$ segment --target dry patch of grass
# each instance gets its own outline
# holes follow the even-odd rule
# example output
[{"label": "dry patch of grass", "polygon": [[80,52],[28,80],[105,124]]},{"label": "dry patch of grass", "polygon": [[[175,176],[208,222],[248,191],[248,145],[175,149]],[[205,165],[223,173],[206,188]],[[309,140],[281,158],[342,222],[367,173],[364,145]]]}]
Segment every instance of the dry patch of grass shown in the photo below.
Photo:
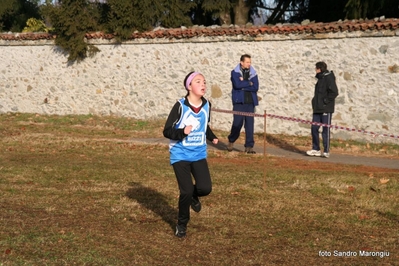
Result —
[{"label": "dry patch of grass", "polygon": [[[131,138],[162,137],[163,121],[135,121],[124,118],[81,116],[56,117],[15,114],[0,116],[0,174],[0,265],[275,265],[394,265],[399,259],[398,225],[399,221],[399,201],[397,194],[399,187],[399,171],[371,167],[288,160],[284,158],[255,156],[221,151],[210,151],[209,163],[213,181],[213,193],[202,199],[203,209],[200,213],[193,213],[188,229],[188,237],[183,241],[172,235],[177,213],[178,190],[166,145],[147,145],[130,142]],[[366,255],[370,252],[386,252],[371,256],[361,256],[361,250]],[[356,256],[344,256],[348,251],[356,252]]]}]

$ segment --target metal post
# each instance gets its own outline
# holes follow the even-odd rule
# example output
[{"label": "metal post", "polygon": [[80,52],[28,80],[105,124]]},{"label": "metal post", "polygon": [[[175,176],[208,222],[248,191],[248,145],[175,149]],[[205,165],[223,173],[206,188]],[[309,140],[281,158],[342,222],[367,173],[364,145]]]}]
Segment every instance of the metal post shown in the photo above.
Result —
[{"label": "metal post", "polygon": [[263,141],[264,145],[263,150],[263,161],[264,159],[263,166],[263,187],[265,190],[266,186],[266,110],[264,110],[264,124]]}]

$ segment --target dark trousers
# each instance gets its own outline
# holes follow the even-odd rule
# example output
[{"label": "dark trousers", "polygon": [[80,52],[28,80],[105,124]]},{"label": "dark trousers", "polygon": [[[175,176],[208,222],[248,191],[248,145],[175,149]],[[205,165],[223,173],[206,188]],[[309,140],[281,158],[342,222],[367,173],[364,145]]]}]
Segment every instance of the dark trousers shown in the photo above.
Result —
[{"label": "dark trousers", "polygon": [[[176,176],[180,192],[178,208],[179,208],[178,219],[178,224],[181,225],[187,226],[187,224],[190,219],[190,208],[193,195],[198,197],[205,196],[211,193],[212,189],[212,184],[209,170],[208,165],[206,159],[205,159],[193,162],[180,161],[173,164],[173,168]],[[195,184],[193,184],[192,175],[195,181]]]},{"label": "dark trousers", "polygon": [[[244,125],[245,132],[246,136],[245,143],[244,147],[253,147],[255,142],[254,141],[254,117],[252,116],[246,116],[238,115],[234,114],[233,119],[233,123],[231,129],[230,135],[228,137],[229,142],[233,143],[239,138],[242,127]],[[233,111],[243,112],[254,113],[255,108],[253,104],[234,104],[233,107]]]},{"label": "dark trousers", "polygon": [[[313,115],[312,122],[316,122],[330,125],[331,123],[332,113],[314,113]],[[320,150],[319,130],[320,126],[314,125],[311,126],[312,144],[312,149],[315,150]],[[323,127],[322,133],[324,152],[328,153],[330,148],[330,127]]]}]

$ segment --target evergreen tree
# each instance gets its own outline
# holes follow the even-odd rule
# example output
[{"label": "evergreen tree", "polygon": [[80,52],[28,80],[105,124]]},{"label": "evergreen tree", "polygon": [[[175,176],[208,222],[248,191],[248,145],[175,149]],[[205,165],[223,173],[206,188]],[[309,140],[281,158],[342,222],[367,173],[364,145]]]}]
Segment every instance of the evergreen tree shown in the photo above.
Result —
[{"label": "evergreen tree", "polygon": [[381,14],[377,14],[377,16],[382,16],[382,15],[388,18],[399,18],[399,4],[398,0],[384,0],[383,3],[380,13]]},{"label": "evergreen tree", "polygon": [[48,3],[42,8],[42,13],[47,17],[48,17],[56,35],[55,44],[61,47],[66,52],[69,54],[68,61],[72,62],[81,60],[96,53],[99,49],[92,45],[87,44],[85,40],[85,34],[88,32],[98,30],[97,22],[99,19],[99,13],[95,5],[87,0],[62,0],[59,5],[55,5]]},{"label": "evergreen tree", "polygon": [[326,22],[337,21],[346,17],[344,12],[345,6],[348,0],[322,0],[324,1],[316,0],[309,0],[308,14],[307,18],[313,21],[320,22]]},{"label": "evergreen tree", "polygon": [[371,13],[370,11],[375,14],[380,10],[381,6],[381,0],[349,0],[346,5],[345,7],[346,15],[347,18],[359,19],[360,18],[365,18]]},{"label": "evergreen tree", "polygon": [[[107,0],[108,10],[108,14],[107,19],[106,26],[109,32],[116,34],[118,40],[120,41],[128,39],[131,35],[134,29],[138,25],[143,25],[139,28],[141,31],[149,28],[141,22],[140,17],[135,17],[134,14],[137,14],[136,8],[132,0]],[[142,11],[145,12],[145,10]]]},{"label": "evergreen tree", "polygon": [[326,22],[337,21],[341,19],[363,19],[384,16],[388,18],[399,18],[399,4],[398,0],[322,0],[324,1],[316,0],[309,0],[308,13],[307,15],[310,20],[314,20],[318,22]]},{"label": "evergreen tree", "polygon": [[391,17],[399,17],[399,2],[396,0],[349,0],[345,6],[346,18],[350,19],[371,18],[382,16]]},{"label": "evergreen tree", "polygon": [[6,31],[21,32],[25,26],[26,22],[29,18],[33,18],[40,19],[40,13],[37,0],[1,0],[0,9],[0,31]]},{"label": "evergreen tree", "polygon": [[161,7],[160,11],[157,17],[157,23],[162,26],[168,28],[174,28],[182,26],[191,26],[191,21],[189,16],[190,12],[196,5],[193,1],[187,0],[165,0],[161,2],[162,9]]},{"label": "evergreen tree", "polygon": [[197,0],[197,10],[204,12],[201,14],[194,14],[198,17],[205,18],[208,16],[212,16],[212,17],[215,22],[216,18],[219,20],[219,24],[226,24],[228,25],[233,24],[240,25],[244,25],[250,21],[250,17],[251,13],[257,7],[265,7],[263,0]]},{"label": "evergreen tree", "polygon": [[[233,5],[232,1],[226,0],[202,0],[204,1],[199,1],[197,2],[198,10],[203,13],[201,13],[193,15],[198,17],[196,18],[202,18],[202,20],[205,20],[208,15],[208,17],[210,16],[214,18],[218,18],[220,24],[225,24],[229,25],[233,23],[234,12],[233,11],[234,3]],[[196,23],[199,24],[205,24],[203,23]],[[200,20],[196,21],[199,22]]]},{"label": "evergreen tree", "polygon": [[142,31],[148,30],[158,26],[162,26],[168,28],[173,28],[181,26],[187,26],[191,25],[189,14],[191,9],[195,8],[195,3],[189,0],[168,0],[160,1],[138,0],[108,0],[107,4],[109,7],[107,28],[109,32],[115,33],[120,41],[128,39],[135,30]]}]

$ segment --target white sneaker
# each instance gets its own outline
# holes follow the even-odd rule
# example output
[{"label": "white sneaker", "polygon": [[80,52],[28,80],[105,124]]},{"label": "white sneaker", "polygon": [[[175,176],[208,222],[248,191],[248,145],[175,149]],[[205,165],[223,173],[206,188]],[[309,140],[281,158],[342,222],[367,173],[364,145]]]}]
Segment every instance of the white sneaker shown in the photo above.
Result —
[{"label": "white sneaker", "polygon": [[316,151],[318,150],[310,150],[305,153],[309,156],[315,156],[319,157],[321,156],[321,152],[320,150]]},{"label": "white sneaker", "polygon": [[324,152],[323,155],[323,157],[328,158],[329,158],[330,154],[326,152]]}]

